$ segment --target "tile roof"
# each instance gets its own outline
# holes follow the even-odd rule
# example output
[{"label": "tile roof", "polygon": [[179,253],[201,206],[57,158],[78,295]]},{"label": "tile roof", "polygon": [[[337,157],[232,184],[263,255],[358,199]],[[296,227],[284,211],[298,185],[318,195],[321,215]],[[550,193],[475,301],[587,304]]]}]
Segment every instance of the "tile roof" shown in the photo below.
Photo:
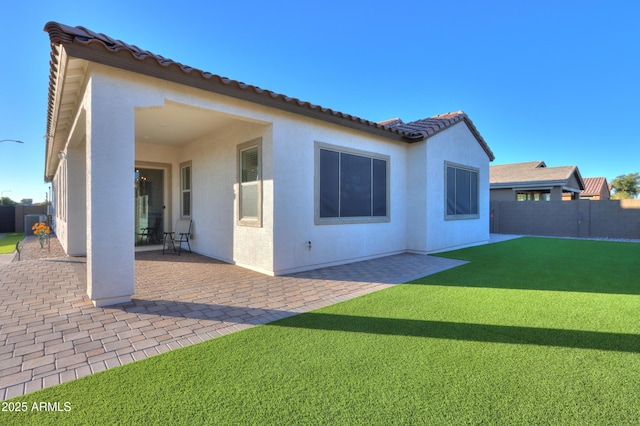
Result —
[{"label": "tile roof", "polygon": [[490,166],[490,182],[493,183],[516,182],[521,181],[524,174],[529,173],[538,168],[546,168],[546,164],[542,161],[533,161],[531,162],[514,163],[510,164],[494,165]]},{"label": "tile roof", "polygon": [[171,81],[281,109],[386,137],[407,142],[414,142],[424,140],[459,122],[464,121],[492,161],[494,156],[485,141],[465,113],[461,112],[448,113],[409,123],[404,123],[398,119],[377,123],[264,89],[187,66],[175,61],[93,31],[81,26],[73,27],[55,22],[48,22],[43,29],[49,33],[51,45],[51,67],[49,91],[48,124],[48,135],[53,125],[58,78],[62,64],[59,64],[60,45],[64,47],[68,55]]},{"label": "tile roof", "polygon": [[396,129],[405,133],[414,134],[422,134],[425,140],[433,136],[442,131],[460,122],[465,122],[472,133],[478,141],[489,157],[492,162],[495,158],[495,156],[468,116],[461,110],[456,112],[450,112],[419,120],[407,123],[398,118],[383,121],[377,123],[382,125],[386,128],[391,128]]},{"label": "tile roof", "polygon": [[393,119],[383,120],[376,123],[382,126],[392,126],[397,124],[401,124],[404,122],[399,118],[391,118]]},{"label": "tile roof", "polygon": [[585,196],[596,195],[600,195],[603,188],[604,187],[608,193],[609,192],[608,187],[607,181],[605,177],[597,177],[593,178],[584,178],[585,188],[581,193],[581,195],[587,195]]},{"label": "tile roof", "polygon": [[72,56],[164,79],[282,109],[318,118],[361,130],[367,131],[391,138],[410,142],[422,140],[422,135],[408,133],[392,128],[386,128],[374,122],[290,97],[191,67],[113,38],[103,34],[94,32],[82,26],[74,27],[54,22],[48,22],[43,29],[49,33],[52,49],[51,71],[49,97],[49,121],[52,120],[57,77],[59,70],[57,46],[63,45]]},{"label": "tile roof", "polygon": [[492,165],[490,168],[490,185],[494,188],[516,187],[520,186],[545,184],[550,185],[565,185],[574,173],[579,184],[583,185],[578,168],[573,166],[547,167],[544,161],[527,162],[498,165]]}]

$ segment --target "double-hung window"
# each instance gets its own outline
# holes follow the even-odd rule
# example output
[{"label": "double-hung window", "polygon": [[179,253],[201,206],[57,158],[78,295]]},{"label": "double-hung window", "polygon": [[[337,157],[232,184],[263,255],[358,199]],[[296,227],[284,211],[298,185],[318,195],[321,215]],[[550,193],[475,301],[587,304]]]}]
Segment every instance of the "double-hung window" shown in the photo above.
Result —
[{"label": "double-hung window", "polygon": [[239,216],[239,224],[249,226],[261,226],[262,222],[262,194],[261,157],[261,138],[242,144],[238,146],[238,156],[239,204],[238,208]]},{"label": "double-hung window", "polygon": [[320,143],[316,143],[315,224],[322,224],[389,222],[389,157],[387,156]]},{"label": "double-hung window", "polygon": [[479,218],[479,170],[474,168],[452,164],[453,163],[445,163],[445,219],[475,219]]},{"label": "double-hung window", "polygon": [[190,218],[192,209],[192,165],[191,161],[180,164],[181,174],[180,184],[181,186],[181,217],[186,218]]}]

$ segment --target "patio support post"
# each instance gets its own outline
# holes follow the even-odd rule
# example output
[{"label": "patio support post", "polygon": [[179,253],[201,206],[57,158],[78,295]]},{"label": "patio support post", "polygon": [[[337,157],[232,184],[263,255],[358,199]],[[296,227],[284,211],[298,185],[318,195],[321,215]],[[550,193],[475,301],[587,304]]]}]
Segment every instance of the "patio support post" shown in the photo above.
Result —
[{"label": "patio support post", "polygon": [[418,253],[427,253],[427,228],[428,200],[427,202],[428,191],[425,190],[428,184],[428,168],[424,166],[427,160],[427,153],[426,142],[418,142],[409,146],[408,164],[407,171],[408,176],[407,181],[412,183],[407,190],[407,219],[406,223],[411,225],[406,231],[407,239],[407,248],[412,251]]},{"label": "patio support post", "polygon": [[83,256],[87,254],[86,237],[86,219],[87,215],[86,200],[86,154],[84,150],[74,149],[67,149],[67,154],[63,167],[67,167],[66,200],[67,205],[65,211],[68,223],[74,224],[67,229],[67,253],[72,256]]},{"label": "patio support post", "polygon": [[90,84],[90,107],[87,112],[86,168],[87,180],[87,292],[95,306],[104,306],[128,302],[134,292],[134,236],[133,227],[134,205],[133,180],[134,162],[134,110],[131,90],[121,81],[103,74],[99,75],[93,74]]}]

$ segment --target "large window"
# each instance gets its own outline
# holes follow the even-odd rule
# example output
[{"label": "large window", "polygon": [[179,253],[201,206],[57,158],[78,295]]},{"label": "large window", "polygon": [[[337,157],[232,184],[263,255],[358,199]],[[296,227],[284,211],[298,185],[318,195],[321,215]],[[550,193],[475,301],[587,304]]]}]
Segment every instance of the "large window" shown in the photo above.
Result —
[{"label": "large window", "polygon": [[238,208],[239,214],[239,224],[250,226],[261,226],[262,183],[261,170],[261,139],[257,139],[238,146],[239,172],[239,204]]},{"label": "large window", "polygon": [[445,192],[446,202],[446,213],[445,217],[448,219],[474,219],[479,217],[479,184],[478,177],[479,173],[477,169],[456,165],[449,163],[445,163],[445,182],[446,188]]},{"label": "large window", "polygon": [[190,218],[192,209],[192,166],[190,162],[180,164],[181,172],[181,178],[180,182],[181,188],[181,217],[186,218]]},{"label": "large window", "polygon": [[316,188],[315,192],[316,206],[316,224],[385,222],[389,220],[389,157],[365,152],[336,147],[331,145],[316,143]]},{"label": "large window", "polygon": [[550,201],[550,195],[551,197],[550,191],[518,191],[516,196],[517,201]]}]

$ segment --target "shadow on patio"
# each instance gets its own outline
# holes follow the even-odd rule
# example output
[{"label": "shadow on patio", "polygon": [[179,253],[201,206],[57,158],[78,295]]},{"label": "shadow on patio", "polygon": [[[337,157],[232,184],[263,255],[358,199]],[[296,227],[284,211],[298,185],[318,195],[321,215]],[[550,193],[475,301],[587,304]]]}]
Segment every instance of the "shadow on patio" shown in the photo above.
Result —
[{"label": "shadow on patio", "polygon": [[419,255],[400,255],[304,273],[273,277],[195,254],[164,255],[159,251],[137,253],[135,259],[135,292],[130,303],[101,308],[93,306],[87,295],[87,258],[66,256],[55,238],[51,238],[51,249],[40,249],[38,241],[32,238],[26,241],[28,255],[23,260],[4,265],[0,277],[3,310],[0,314],[0,346],[9,360],[0,371],[0,399],[6,399],[213,338],[226,334],[316,309],[386,288],[393,284],[410,280],[410,275],[423,276],[443,266],[438,259]]},{"label": "shadow on patio", "polygon": [[129,303],[111,306],[104,309],[117,310],[129,313],[188,319],[221,321],[228,323],[235,323],[256,325],[298,314],[300,312],[286,310],[255,308],[243,306],[237,306],[169,300],[134,299]]}]

